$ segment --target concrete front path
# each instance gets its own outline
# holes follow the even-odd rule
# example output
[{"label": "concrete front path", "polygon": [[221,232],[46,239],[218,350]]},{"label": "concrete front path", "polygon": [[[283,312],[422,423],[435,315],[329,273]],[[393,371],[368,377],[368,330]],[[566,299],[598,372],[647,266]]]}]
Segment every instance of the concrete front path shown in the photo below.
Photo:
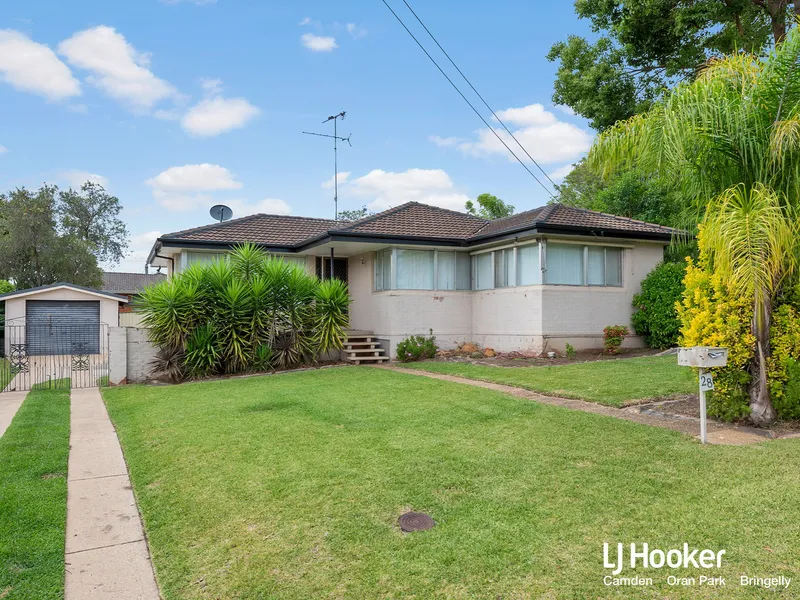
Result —
[{"label": "concrete front path", "polygon": [[[382,366],[377,365],[373,368],[384,368],[407,374],[421,376],[503,392],[518,397],[533,400],[541,403],[565,407],[574,410],[593,413],[653,426],[671,429],[699,438],[699,422],[688,419],[679,419],[641,412],[637,407],[617,408],[586,401],[544,395],[521,388],[478,380],[469,379],[456,376],[394,366]],[[742,427],[709,421],[707,428],[708,442],[712,444],[735,445],[747,445],[765,441],[769,438]]]},{"label": "concrete front path", "polygon": [[71,396],[71,420],[66,533],[66,577],[65,600],[158,600],[160,596],[156,583],[147,544],[119,442],[104,405],[98,388],[72,389]]},{"label": "concrete front path", "polygon": [[0,436],[1,438],[10,424],[19,408],[22,404],[26,397],[28,392],[23,391],[21,392],[10,392],[0,393]]}]

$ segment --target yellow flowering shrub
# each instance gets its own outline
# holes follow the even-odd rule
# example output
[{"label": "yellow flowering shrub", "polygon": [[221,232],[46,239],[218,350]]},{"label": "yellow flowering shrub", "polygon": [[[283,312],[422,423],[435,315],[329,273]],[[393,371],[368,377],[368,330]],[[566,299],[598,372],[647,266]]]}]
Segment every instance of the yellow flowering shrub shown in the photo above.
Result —
[{"label": "yellow flowering shrub", "polygon": [[697,265],[689,258],[684,281],[685,289],[683,298],[676,305],[681,326],[681,346],[702,346],[725,347],[729,350],[727,367],[714,369],[715,390],[708,395],[708,415],[725,420],[737,420],[746,417],[750,413],[747,388],[751,380],[749,369],[755,350],[755,339],[751,332],[752,298],[733,296],[717,274],[709,272],[701,257]]},{"label": "yellow flowering shrub", "polygon": [[772,317],[771,336],[771,355],[767,363],[769,386],[773,403],[780,420],[800,420],[800,311],[789,305],[785,304],[775,310]]}]

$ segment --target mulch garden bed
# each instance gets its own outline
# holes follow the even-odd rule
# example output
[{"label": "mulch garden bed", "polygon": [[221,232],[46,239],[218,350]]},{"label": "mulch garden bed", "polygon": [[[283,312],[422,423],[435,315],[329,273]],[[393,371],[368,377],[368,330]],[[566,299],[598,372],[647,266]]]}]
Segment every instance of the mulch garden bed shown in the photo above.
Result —
[{"label": "mulch garden bed", "polygon": [[[696,395],[682,395],[665,400],[649,404],[639,405],[639,409],[645,409],[649,411],[678,417],[679,418],[684,417],[696,419],[700,419],[700,412],[699,397]],[[775,437],[781,437],[792,434],[800,434],[800,421],[778,423],[768,428],[757,428],[768,431]],[[753,427],[751,423],[743,422],[738,425]]]},{"label": "mulch garden bed", "polygon": [[654,356],[661,353],[657,350],[643,349],[621,349],[617,355],[607,355],[599,348],[598,350],[579,351],[572,357],[568,357],[558,352],[554,358],[549,358],[545,355],[527,355],[519,352],[499,353],[492,357],[473,358],[468,355],[464,356],[453,351],[440,352],[434,360],[444,362],[466,362],[474,364],[503,367],[526,367],[564,365],[577,363],[649,356]]}]

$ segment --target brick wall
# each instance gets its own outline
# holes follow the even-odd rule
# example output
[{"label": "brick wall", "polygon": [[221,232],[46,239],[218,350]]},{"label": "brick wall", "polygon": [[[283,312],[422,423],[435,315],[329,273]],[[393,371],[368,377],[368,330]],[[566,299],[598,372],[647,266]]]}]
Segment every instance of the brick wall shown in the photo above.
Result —
[{"label": "brick wall", "polygon": [[147,329],[142,328],[126,327],[127,335],[127,381],[131,383],[148,381],[151,380],[149,363],[154,359],[157,351],[154,345],[148,340]]}]

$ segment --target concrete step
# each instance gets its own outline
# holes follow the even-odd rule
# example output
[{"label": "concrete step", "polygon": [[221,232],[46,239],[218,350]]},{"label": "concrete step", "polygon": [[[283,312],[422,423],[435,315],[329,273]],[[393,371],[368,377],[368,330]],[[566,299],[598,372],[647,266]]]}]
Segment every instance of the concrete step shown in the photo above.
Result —
[{"label": "concrete step", "polygon": [[369,348],[374,348],[379,347],[379,342],[346,342],[344,346],[348,349],[352,349],[350,348],[356,349],[364,347]]},{"label": "concrete step", "polygon": [[382,348],[376,347],[378,348],[365,348],[345,349],[344,352],[351,354],[382,354],[386,351]]},{"label": "concrete step", "polygon": [[345,343],[354,343],[363,342],[367,343],[377,341],[376,337],[373,335],[348,335]]},{"label": "concrete step", "polygon": [[389,358],[385,356],[360,356],[356,357],[350,357],[346,358],[347,361],[355,364],[359,364],[362,362],[388,362]]}]

